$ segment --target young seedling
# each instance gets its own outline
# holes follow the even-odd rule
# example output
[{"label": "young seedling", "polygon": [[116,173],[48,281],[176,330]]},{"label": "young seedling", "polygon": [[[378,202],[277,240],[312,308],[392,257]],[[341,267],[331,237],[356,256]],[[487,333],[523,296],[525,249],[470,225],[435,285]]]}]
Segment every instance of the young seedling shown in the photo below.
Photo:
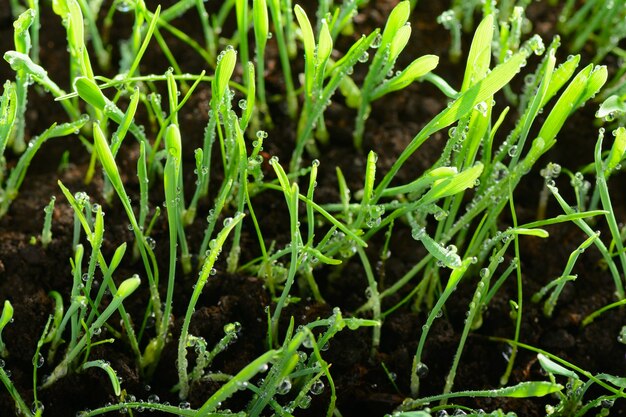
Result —
[{"label": "young seedling", "polygon": [[267,104],[265,84],[265,50],[269,35],[269,20],[266,0],[253,0],[253,27],[255,39],[256,75],[257,77],[256,84],[258,95],[258,104],[257,109],[260,114],[264,115],[264,123],[271,126],[271,116]]},{"label": "young seedling", "polygon": [[461,49],[461,39],[462,25],[454,9],[449,9],[451,10],[444,11],[441,15],[437,17],[437,22],[441,24],[446,29],[450,31],[451,37],[451,45],[449,51],[449,57],[452,62],[457,62],[460,58],[462,52]]},{"label": "young seedling", "polygon": [[559,30],[566,35],[574,34],[571,46],[573,52],[579,51],[590,41],[594,43],[595,55],[592,62],[599,62],[609,53],[620,54],[619,43],[626,35],[626,27],[622,19],[626,14],[626,5],[622,2],[612,2],[609,7],[601,1],[593,0],[586,3],[572,14],[574,2],[568,1],[562,10],[559,19]]},{"label": "young seedling", "polygon": [[[237,32],[239,36],[239,41],[238,50],[240,54],[241,62],[246,63],[248,62],[249,58],[248,35],[250,22],[249,19],[249,0],[235,0],[235,14],[237,22]],[[246,88],[249,84],[248,73],[244,71],[243,74],[243,83]]]},{"label": "young seedling", "polygon": [[[18,73],[23,72],[26,77],[39,85],[57,99],[66,96],[66,92],[59,87],[55,82],[50,79],[45,69],[36,63],[26,54],[15,51],[8,51],[4,53],[4,59],[8,62],[12,69]],[[76,120],[80,118],[80,111],[78,107],[68,100],[59,100],[61,104],[71,120]]]},{"label": "young seedling", "polygon": [[[28,87],[30,82],[28,73],[22,68],[16,72],[16,92],[18,104],[16,125],[12,131],[11,139],[13,150],[17,153],[21,153],[25,150],[26,146],[24,138],[25,132],[25,115],[27,104]],[[29,54],[31,47],[31,41],[29,29],[34,23],[36,14],[35,9],[28,9],[20,15],[13,25],[14,29],[14,42],[16,51],[25,55]]]},{"label": "young seedling", "polygon": [[[299,123],[298,135],[290,163],[290,172],[294,173],[298,171],[301,163],[302,155],[304,148],[311,139],[310,137],[315,125],[320,119],[329,103],[332,96],[343,80],[364,55],[375,40],[379,33],[378,29],[366,37],[364,35],[352,45],[344,57],[337,61],[328,71],[330,76],[323,86],[319,88],[317,96],[309,111],[306,113],[306,121]],[[319,51],[320,46],[318,42],[318,54],[332,46],[330,38],[324,36],[324,43],[322,47],[322,51]],[[315,57],[310,53],[306,57],[307,63],[304,64],[314,69],[315,65]],[[311,44],[311,39],[309,35],[307,43]]]},{"label": "young seedling", "polygon": [[109,377],[115,396],[119,397],[121,393],[121,388],[120,379],[118,378],[116,373],[109,363],[103,360],[95,360],[93,361],[86,362],[80,367],[83,371],[90,368],[99,368],[106,372]]},{"label": "young seedling", "polygon": [[[88,122],[89,118],[87,115],[74,122],[65,123],[58,125],[54,124],[40,135],[30,140],[26,150],[20,157],[16,165],[10,172],[6,182],[2,185],[4,197],[0,202],[0,217],[6,214],[12,202],[17,198],[19,190],[23,182],[30,164],[35,155],[41,147],[47,140],[58,137],[62,137],[77,133],[80,128]],[[0,122],[0,130],[2,126]]]},{"label": "young seedling", "polygon": [[51,227],[52,221],[52,216],[54,212],[54,209],[56,197],[52,195],[50,202],[44,209],[45,215],[44,219],[44,223],[41,235],[41,242],[43,247],[45,248],[48,246],[52,239]]},{"label": "young seedling", "polygon": [[10,374],[9,370],[4,370],[4,360],[0,359],[0,375],[0,379],[7,390],[9,394],[13,399],[15,403],[15,407],[17,411],[27,417],[35,417],[31,411],[30,407],[28,407],[19,393],[13,384],[10,378]]},{"label": "young seedling", "polygon": [[[4,84],[3,93],[0,97],[0,157],[3,157],[11,133],[15,127],[17,116],[17,94],[15,84],[8,80]],[[4,178],[4,173],[2,172],[0,178]]]},{"label": "young seedling", "polygon": [[53,3],[53,9],[55,13],[61,17],[63,24],[66,28],[68,45],[70,56],[70,79],[74,80],[79,74],[93,80],[94,74],[90,60],[87,46],[85,42],[84,27],[84,16],[78,0],[60,0]]},{"label": "young seedling", "polygon": [[140,284],[140,279],[137,275],[127,279],[120,284],[116,293],[110,303],[99,316],[75,345],[72,350],[67,353],[61,363],[59,363],[45,381],[42,387],[44,388],[49,386],[59,379],[65,376],[70,370],[72,364],[85,348],[88,342],[93,336],[107,321],[110,317],[118,308],[126,298],[132,294],[137,289]]},{"label": "young seedling", "polygon": [[431,396],[418,399],[405,401],[399,409],[406,411],[414,409],[436,401],[445,400],[453,398],[472,397],[499,398],[497,397],[516,398],[542,397],[563,390],[563,385],[546,381],[529,381],[522,382],[512,386],[490,390],[465,391]]},{"label": "young seedling", "polygon": [[155,312],[158,325],[159,327],[162,320],[170,321],[162,316],[162,310],[160,297],[157,286],[158,278],[158,269],[152,249],[137,221],[128,196],[125,189],[111,150],[99,125],[96,123],[94,126],[94,142],[97,156],[101,163],[106,174],[120,199],[128,218],[136,239],[148,279],[148,283],[151,296],[151,307]]},{"label": "young seedling", "polygon": [[180,199],[180,184],[179,180],[182,154],[180,133],[177,125],[173,124],[169,126],[165,135],[166,139],[167,159],[165,166],[164,177],[164,184],[169,232],[170,251],[167,290],[163,315],[164,319],[162,320],[158,329],[158,338],[155,345],[151,349],[155,358],[154,365],[158,364],[158,359],[166,341],[170,326],[170,318],[172,309],[177,258],[178,229],[183,227],[181,218]]},{"label": "young seedling", "polygon": [[0,316],[0,357],[6,358],[9,353],[5,344],[2,339],[2,332],[8,323],[9,324],[13,319],[13,312],[14,312],[11,302],[5,299],[1,315]]},{"label": "young seedling", "polygon": [[100,9],[101,3],[88,2],[87,0],[77,0],[84,18],[84,23],[98,62],[99,67],[104,71],[109,70],[111,58],[110,47],[107,49],[104,44],[96,21]]},{"label": "young seedling", "polygon": [[[305,11],[297,4],[294,10],[297,19],[300,26],[303,40],[305,60],[304,87],[304,103],[298,126],[298,135],[306,124],[311,110],[314,104],[320,95],[323,88],[326,69],[333,47],[333,43],[326,20],[322,18],[319,34],[318,44],[316,45],[312,26]],[[322,133],[320,138],[323,143],[327,143],[328,139],[323,120],[318,126]],[[310,150],[314,155],[318,153],[313,145],[309,145]]]},{"label": "young seedling", "polygon": [[567,282],[576,280],[578,275],[572,275],[572,270],[578,258],[587,248],[593,244],[595,240],[599,238],[599,232],[594,235],[589,237],[583,242],[571,253],[562,275],[547,284],[532,297],[532,302],[539,302],[552,288],[553,290],[549,298],[545,301],[543,309],[544,315],[551,317],[559,297]]},{"label": "young seedling", "polygon": [[277,43],[281,65],[283,70],[286,93],[286,102],[288,115],[293,118],[295,117],[298,109],[298,105],[292,76],[290,60],[290,53],[288,49],[288,40],[285,35],[290,31],[289,26],[293,23],[290,19],[292,10],[288,9],[286,16],[280,0],[270,0],[266,3],[269,8],[274,26],[274,35]]},{"label": "young seedling", "polygon": [[419,343],[413,362],[411,374],[411,392],[413,396],[417,396],[419,391],[419,385],[420,378],[424,378],[428,373],[428,366],[421,361],[424,344],[425,344],[429,331],[434,321],[440,313],[446,301],[456,288],[459,282],[473,261],[473,259],[465,259],[459,266],[453,270],[443,292],[439,298],[436,304],[429,314],[427,321],[422,327],[422,331]]},{"label": "young seedling", "polygon": [[[107,117],[121,125],[125,119],[125,113],[120,110],[118,106],[104,95],[98,85],[92,80],[86,77],[77,77],[74,82],[74,89],[80,98],[93,107],[96,111],[100,111]],[[131,133],[139,142],[143,142],[146,148],[148,153],[151,153],[152,148],[147,139],[143,130],[130,119],[131,123],[128,129]],[[103,131],[103,126],[100,126],[100,130]]]},{"label": "young seedling", "polygon": [[224,227],[217,236],[217,237],[209,243],[210,251],[204,262],[195,285],[194,290],[188,305],[184,319],[178,344],[178,350],[177,363],[180,389],[179,396],[182,399],[188,398],[189,390],[188,361],[186,357],[187,351],[189,328],[193,312],[201,294],[210,276],[215,275],[214,265],[230,232],[244,217],[244,213],[240,213],[234,217],[224,219]]},{"label": "young seedling", "polygon": [[[398,57],[408,43],[411,33],[411,27],[408,21],[410,14],[410,6],[408,0],[399,3],[391,12],[381,36],[373,44],[377,49],[360,91],[359,104],[355,121],[354,142],[356,148],[361,150],[365,123],[371,111],[371,102],[391,92],[402,89],[431,71],[437,66],[439,58],[433,55],[428,55],[418,58],[412,62],[403,71],[395,71],[394,67]],[[366,62],[368,58],[367,52],[360,58],[360,62]]]}]

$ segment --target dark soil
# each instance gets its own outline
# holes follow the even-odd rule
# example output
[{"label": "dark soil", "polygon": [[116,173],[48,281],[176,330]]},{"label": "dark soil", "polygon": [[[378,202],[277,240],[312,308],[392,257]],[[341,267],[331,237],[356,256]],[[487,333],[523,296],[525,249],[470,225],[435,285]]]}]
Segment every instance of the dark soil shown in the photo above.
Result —
[{"label": "dark soil", "polygon": [[[68,304],[71,282],[73,213],[56,184],[58,178],[73,192],[84,190],[95,200],[101,200],[102,182],[100,175],[88,186],[83,183],[90,156],[75,136],[46,143],[33,162],[18,197],[0,223],[0,301],[9,299],[15,308],[14,320],[3,333],[10,354],[5,363],[17,388],[27,402],[32,401],[32,356],[53,304],[48,292],[59,291]],[[579,275],[575,283],[567,285],[551,320],[544,317],[540,305],[532,304],[530,298],[540,287],[561,274],[570,253],[586,238],[574,225],[549,226],[549,239],[521,238],[524,302],[521,341],[546,350],[592,373],[603,372],[626,376],[625,346],[615,340],[626,319],[623,309],[612,310],[585,328],[579,327],[583,317],[614,300],[612,281],[597,251],[590,249],[579,259],[574,272]],[[365,329],[339,332],[323,355],[330,364],[337,391],[337,407],[344,416],[381,416],[392,411],[408,396],[411,363],[426,315],[404,306],[385,319],[380,350],[370,358],[371,331]],[[262,281],[252,276],[226,274],[222,263],[215,278],[210,280],[192,320],[191,334],[204,337],[211,347],[223,336],[223,325],[237,320],[242,324],[241,337],[214,362],[211,370],[233,374],[266,350],[266,308],[272,300]],[[448,103],[444,96],[430,85],[416,84],[375,102],[366,127],[364,150],[373,149],[379,156],[376,172],[380,179],[415,134]],[[480,329],[472,333],[465,347],[455,383],[455,390],[496,388],[505,369],[508,346],[489,340],[489,335],[512,339],[515,325],[509,316],[509,300],[517,299],[517,286],[512,276],[489,306]],[[366,152],[358,153],[353,149],[351,133],[355,112],[338,98],[325,115],[333,146],[323,147],[316,199],[320,203],[338,201],[335,167],[340,166],[353,192],[362,188]],[[476,270],[448,301],[445,316],[435,322],[423,356],[431,372],[422,382],[421,395],[440,394],[457,345],[477,277]],[[315,275],[327,304],[315,303],[304,290],[300,302],[290,305],[284,315],[300,324],[329,316],[336,305],[347,315],[365,302],[366,279],[359,262],[348,262],[338,275],[321,268]],[[122,341],[95,347],[90,358],[108,360],[123,380],[122,388],[140,400],[156,394],[163,401],[178,403],[177,396],[169,391],[178,380],[174,367],[176,342],[167,344],[156,377],[151,381],[141,380],[130,350]],[[117,401],[105,374],[97,370],[69,375],[39,394],[47,417],[75,416],[75,412]],[[449,34],[436,23],[436,17],[449,6],[445,3],[420,1],[414,14],[412,42],[401,58],[400,66],[425,53],[442,57],[436,72],[454,86],[460,85],[464,66],[448,62]],[[573,117],[559,136],[560,144],[541,162],[555,161],[573,170],[592,161],[592,150],[596,132],[593,104]],[[69,88],[64,29],[47,4],[42,6],[42,64],[61,87]],[[200,145],[207,116],[210,85],[202,84],[181,114],[187,184],[193,185],[193,150]],[[387,285],[395,281],[425,255],[425,249],[411,238],[410,229],[398,224],[391,240],[391,258],[376,269]],[[287,215],[282,196],[268,191],[252,201],[267,239],[287,242]],[[291,154],[296,122],[287,118],[280,103],[271,103],[274,124],[264,150],[286,162]],[[553,398],[535,399],[464,399],[462,405],[489,410],[502,409],[526,417],[545,416],[545,405],[558,402]],[[65,116],[59,105],[31,88],[26,133],[31,138]],[[110,206],[105,206],[105,252],[109,258],[119,243],[133,241],[122,207],[116,202]],[[399,174],[397,182],[409,182],[436,160],[445,140],[443,132],[432,136]],[[516,190],[515,201],[520,223],[534,220],[542,179],[532,171]],[[356,17],[355,34],[367,33],[381,26],[396,0],[373,2]],[[128,140],[117,157],[133,201],[139,201],[136,174],[137,144]],[[510,383],[545,378],[533,353],[520,350]],[[556,11],[536,2],[528,10],[535,29],[548,41],[554,32]],[[175,323],[172,340],[176,340],[195,278],[191,276],[181,279],[174,302]],[[53,242],[45,249],[36,241],[43,223],[43,208],[53,194],[57,197],[52,226]],[[165,37],[186,72],[200,72],[205,64],[187,47]],[[282,93],[281,72],[274,43],[270,42],[267,83],[270,96]],[[12,23],[7,1],[0,6],[0,50],[12,49]],[[154,232],[161,269],[166,270],[168,257],[166,219],[162,215]],[[161,53],[149,51],[141,64],[141,73],[162,73],[168,65]],[[259,255],[254,230],[246,226],[242,240],[242,262]],[[192,12],[173,23],[198,40],[203,32]],[[324,416],[329,396],[327,390],[306,410],[296,410],[296,416]],[[215,382],[193,386],[191,404],[195,408],[220,386]],[[147,291],[144,287],[128,300],[127,309],[135,317],[142,317]],[[127,256],[117,275],[120,280],[142,269]],[[12,415],[13,402],[3,388],[0,392],[0,416]],[[226,404],[232,410],[244,409],[249,397],[239,393]],[[189,229],[189,242],[199,242],[204,229],[201,221]],[[375,238],[367,252],[375,260],[383,243]],[[15,77],[5,63],[0,64],[0,81]],[[151,209],[163,202],[162,191],[156,189],[151,197]],[[63,152],[70,151],[70,165],[57,172]],[[626,415],[626,404],[617,402],[610,415]],[[623,199],[615,199],[616,211],[623,219],[626,211]],[[112,34],[114,45],[129,35],[122,29]],[[56,365],[46,363],[37,371],[41,379]],[[116,14],[115,28],[123,28],[128,16]],[[363,79],[364,65],[355,69],[355,79]],[[210,200],[200,205],[205,217],[211,205]],[[623,184],[623,174],[613,176],[613,184]],[[15,154],[6,156],[9,167],[17,161]],[[555,202],[550,202],[549,213],[559,214]],[[469,49],[469,35],[464,36],[464,49]]]}]

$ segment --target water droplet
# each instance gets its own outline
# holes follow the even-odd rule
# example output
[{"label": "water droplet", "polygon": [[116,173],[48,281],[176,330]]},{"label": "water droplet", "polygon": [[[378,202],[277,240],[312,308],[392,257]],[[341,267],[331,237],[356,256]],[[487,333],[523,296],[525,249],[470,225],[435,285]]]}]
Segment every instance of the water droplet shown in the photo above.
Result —
[{"label": "water droplet", "polygon": [[310,392],[315,395],[320,395],[323,391],[325,387],[324,382],[320,380],[317,380],[311,385]]},{"label": "water droplet", "polygon": [[626,326],[623,326],[617,338],[618,342],[623,343],[621,344],[626,344]]},{"label": "water droplet", "polygon": [[422,362],[419,362],[416,367],[416,375],[420,378],[424,378],[428,375],[429,371],[429,369],[427,365]]},{"label": "water droplet", "polygon": [[412,235],[413,239],[418,240],[422,239],[426,234],[425,228],[423,227],[417,226],[419,227],[414,227],[412,230]]},{"label": "water droplet", "polygon": [[607,409],[607,408],[611,408],[614,404],[614,400],[609,400],[605,399],[601,401],[601,407]]},{"label": "water droplet", "polygon": [[303,347],[308,348],[306,349],[311,349],[313,346],[314,341],[310,338],[312,337],[306,337],[303,341],[302,343]]},{"label": "water droplet", "polygon": [[363,53],[358,59],[359,62],[364,63],[368,61],[369,57],[369,53],[366,51],[363,52]]},{"label": "water droplet", "polygon": [[44,362],[44,358],[42,354],[40,353],[38,353],[38,355],[32,359],[32,364],[38,368],[40,368],[43,366]]},{"label": "water droplet", "polygon": [[488,115],[487,114],[488,107],[486,102],[483,101],[475,105],[474,109],[478,111],[484,116]]},{"label": "water droplet", "polygon": [[34,414],[38,415],[42,415],[43,409],[44,411],[44,406],[42,402],[38,400],[32,403],[31,410]]},{"label": "water droplet", "polygon": [[382,35],[379,33],[372,42],[371,47],[377,49],[375,48],[379,48],[382,42]]},{"label": "water droplet", "polygon": [[120,0],[122,1],[118,1],[116,5],[116,10],[122,13],[126,13],[130,11],[131,9],[131,3],[125,0]]},{"label": "water droplet", "polygon": [[302,409],[306,409],[310,407],[312,399],[311,396],[307,395],[304,395],[300,400],[298,404],[298,407]]},{"label": "water droplet", "polygon": [[223,329],[226,334],[236,334],[240,332],[242,327],[242,325],[238,322],[232,322],[234,323],[229,323],[225,325]]},{"label": "water droplet", "polygon": [[290,379],[288,378],[283,378],[279,383],[276,390],[277,394],[282,395],[288,394],[291,389],[292,385],[292,384]]}]

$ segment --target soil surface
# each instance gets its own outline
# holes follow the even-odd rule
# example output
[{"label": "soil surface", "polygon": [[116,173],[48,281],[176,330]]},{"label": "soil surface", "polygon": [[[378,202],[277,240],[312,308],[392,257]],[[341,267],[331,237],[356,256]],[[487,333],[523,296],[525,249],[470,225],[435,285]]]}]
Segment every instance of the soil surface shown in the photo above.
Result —
[{"label": "soil surface", "polygon": [[[102,200],[102,177],[98,174],[90,184],[83,183],[90,156],[76,136],[46,142],[31,165],[18,197],[0,223],[0,301],[10,299],[15,309],[14,320],[2,333],[10,355],[5,361],[15,386],[28,403],[32,401],[32,360],[36,345],[54,305],[47,293],[57,291],[70,302],[73,212],[56,183],[59,178],[72,192],[85,191],[106,210],[104,253],[108,260],[119,243],[134,241],[123,208],[116,200],[111,206]],[[544,317],[541,304],[533,304],[529,298],[545,284],[561,274],[571,252],[586,238],[574,225],[549,226],[549,239],[524,238],[520,240],[524,302],[520,341],[549,351],[592,373],[604,372],[626,376],[626,346],[615,341],[626,320],[624,309],[611,310],[584,329],[579,324],[586,315],[615,300],[611,278],[597,251],[589,248],[576,263],[577,281],[566,286],[551,320]],[[380,350],[371,358],[371,332],[367,329],[339,332],[323,355],[330,364],[337,391],[337,407],[343,416],[382,416],[393,411],[408,395],[411,363],[427,313],[412,310],[409,303],[385,318]],[[417,83],[375,102],[365,130],[364,153],[354,151],[351,134],[355,113],[338,97],[325,113],[332,146],[323,147],[316,199],[318,203],[338,202],[336,166],[340,166],[352,191],[362,188],[367,149],[378,153],[377,175],[380,179],[417,132],[448,103],[445,97],[431,85]],[[233,374],[266,350],[266,307],[273,301],[260,278],[227,274],[222,259],[215,277],[209,281],[193,317],[191,334],[204,337],[210,347],[221,339],[224,325],[238,320],[242,326],[239,339],[218,356],[210,370]],[[498,388],[510,351],[505,344],[490,341],[489,336],[512,338],[515,332],[508,301],[517,299],[517,285],[512,275],[489,305],[482,327],[469,335],[455,382],[455,390]],[[130,349],[121,341],[94,347],[89,358],[108,360],[121,378],[124,390],[142,400],[156,394],[161,401],[180,402],[170,391],[177,381],[175,369],[176,340],[194,282],[195,274],[181,279],[175,296],[173,338],[166,347],[154,380],[141,380]],[[436,320],[426,344],[423,359],[431,371],[421,382],[421,396],[440,394],[460,337],[463,323],[479,274],[475,270],[450,298],[443,317]],[[313,301],[303,285],[300,302],[291,304],[282,316],[301,324],[329,316],[337,306],[348,316],[366,301],[366,278],[359,261],[348,261],[339,273],[320,267],[315,276],[327,304]],[[38,394],[46,417],[66,417],[116,401],[107,376],[98,369],[69,375]],[[436,17],[449,7],[448,2],[420,1],[412,19],[413,32],[408,49],[401,56],[399,67],[426,53],[442,57],[436,72],[454,86],[460,85],[464,67],[448,61],[449,33],[436,23]],[[573,170],[591,162],[597,129],[594,123],[595,102],[568,121],[556,147],[537,166],[553,161]],[[69,89],[65,29],[47,4],[42,6],[41,63],[62,88]],[[210,84],[201,84],[181,114],[186,184],[193,189],[193,149],[200,146],[207,119]],[[376,272],[389,286],[427,253],[405,225],[397,225],[390,243],[391,258],[377,266]],[[288,242],[287,213],[283,197],[269,190],[252,200],[265,236],[280,245]],[[27,139],[36,136],[55,122],[67,120],[62,108],[48,96],[31,87],[27,115]],[[288,162],[295,138],[296,122],[287,117],[281,102],[271,102],[273,123],[264,150]],[[546,404],[557,404],[556,398],[534,399],[462,399],[459,403],[472,408],[511,410],[524,417],[544,416]],[[531,171],[514,194],[519,223],[534,220],[543,178]],[[399,174],[398,184],[412,180],[436,160],[445,141],[444,132],[432,136]],[[382,26],[396,0],[372,1],[355,19],[354,37]],[[137,144],[128,139],[119,154],[118,162],[133,201],[139,201],[136,172]],[[535,29],[547,42],[552,37],[558,9],[534,2],[527,11]],[[545,380],[535,354],[520,349],[510,381]],[[282,74],[274,41],[268,45],[267,84],[269,96],[283,94]],[[198,73],[206,66],[189,47],[165,36],[184,72]],[[160,217],[153,233],[161,271],[167,270],[168,239],[165,215]],[[57,197],[52,226],[53,241],[45,249],[38,241],[43,223],[43,209],[53,195]],[[6,1],[0,5],[0,51],[12,49],[12,18]],[[169,65],[157,47],[149,49],[141,64],[141,73],[163,73]],[[260,255],[254,229],[248,224],[242,237],[242,264]],[[202,28],[192,12],[172,22],[194,39],[202,39]],[[324,416],[330,395],[327,390],[315,397],[309,409],[294,412],[299,416]],[[217,382],[192,386],[191,407],[197,407],[220,386]],[[147,291],[144,285],[125,304],[132,317],[142,317]],[[114,19],[113,45],[129,36],[128,16],[118,13]],[[205,229],[201,220],[188,229],[192,252],[197,251]],[[116,276],[121,280],[142,269],[127,255]],[[0,389],[0,415],[12,415],[13,403],[6,390]],[[225,405],[233,410],[244,409],[249,397],[240,392]],[[384,241],[377,237],[367,249],[371,259],[377,259]],[[150,212],[164,200],[161,189],[150,195]],[[615,209],[621,219],[626,218],[625,200],[615,199]],[[0,66],[0,80],[15,78],[4,62]],[[199,219],[205,218],[214,197],[201,203]],[[610,415],[626,415],[626,404],[617,402]],[[40,379],[56,366],[46,362],[37,370]],[[625,179],[621,172],[610,179],[617,191]],[[358,85],[364,76],[365,66],[356,66],[354,76]],[[408,293],[408,289],[384,303],[384,310]],[[548,214],[561,214],[555,202],[549,201]],[[63,152],[69,152],[69,165],[59,166]],[[7,166],[15,165],[18,156],[7,153]],[[343,52],[351,40],[345,38],[335,47]],[[468,50],[471,35],[464,35],[463,50]],[[310,16],[314,16],[314,2],[305,5]],[[216,159],[214,179],[222,168]],[[501,230],[511,225],[503,217]],[[609,229],[598,223],[605,237]],[[561,189],[570,189],[564,178]],[[120,55],[113,52],[114,64]],[[99,338],[107,338],[106,329]]]}]

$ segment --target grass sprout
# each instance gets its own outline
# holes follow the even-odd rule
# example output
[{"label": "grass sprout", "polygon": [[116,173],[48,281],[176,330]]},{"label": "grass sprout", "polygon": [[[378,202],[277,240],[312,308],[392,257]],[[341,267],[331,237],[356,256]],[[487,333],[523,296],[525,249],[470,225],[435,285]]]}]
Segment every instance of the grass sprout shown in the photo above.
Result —
[{"label": "grass sprout", "polygon": [[41,235],[41,242],[44,249],[51,242],[52,238],[51,226],[55,203],[56,197],[52,196],[50,202],[44,209],[45,215],[44,220],[44,224]]},{"label": "grass sprout", "polygon": [[[411,27],[408,23],[410,12],[410,6],[409,1],[401,1],[392,11],[380,36],[373,45],[377,50],[371,63],[366,77],[360,90],[359,103],[357,114],[355,121],[354,144],[359,150],[362,146],[365,123],[371,110],[371,102],[391,92],[404,88],[415,80],[424,76],[435,68],[439,59],[433,55],[427,55],[416,59],[403,70],[394,73],[395,63],[399,55],[407,45],[411,32]],[[367,62],[368,56],[363,55],[359,60]]]},{"label": "grass sprout", "polygon": [[62,137],[77,133],[80,128],[87,123],[89,118],[85,115],[80,117],[78,121],[59,124],[54,124],[40,135],[35,137],[30,140],[25,151],[21,155],[17,163],[10,171],[8,177],[4,179],[0,189],[0,217],[7,213],[12,202],[17,198],[19,190],[25,178],[29,166],[36,154],[46,141],[53,138]]},{"label": "grass sprout", "polygon": [[[14,151],[20,153],[24,151],[26,146],[24,138],[25,132],[25,116],[27,101],[27,96],[29,81],[29,74],[23,69],[17,71],[16,76],[16,94],[18,103],[16,124],[13,129],[11,138],[12,146]],[[30,8],[22,13],[14,23],[14,40],[16,51],[25,55],[29,54],[31,47],[31,41],[29,29],[35,23],[36,11]]]},{"label": "grass sprout", "polygon": [[7,349],[6,345],[2,340],[1,334],[3,329],[11,322],[13,318],[13,314],[14,310],[9,300],[5,300],[0,318],[0,356],[6,358],[9,353]]}]

